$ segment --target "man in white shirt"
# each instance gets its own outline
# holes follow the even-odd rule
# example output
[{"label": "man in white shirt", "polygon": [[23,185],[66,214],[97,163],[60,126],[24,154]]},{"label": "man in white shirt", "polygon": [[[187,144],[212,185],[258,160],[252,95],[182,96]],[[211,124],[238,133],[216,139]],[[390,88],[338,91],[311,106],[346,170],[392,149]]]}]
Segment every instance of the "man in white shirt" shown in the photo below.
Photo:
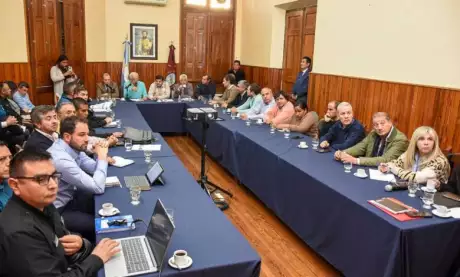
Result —
[{"label": "man in white shirt", "polygon": [[150,85],[148,93],[148,98],[151,100],[167,99],[170,98],[171,94],[170,90],[170,86],[164,79],[162,75],[157,75],[155,78],[155,82]]},{"label": "man in white shirt", "polygon": [[262,89],[261,93],[262,97],[262,101],[256,104],[246,113],[241,114],[241,119],[246,120],[248,119],[253,120],[260,119],[264,119],[265,116],[267,111],[276,104],[275,100],[274,99],[272,90],[266,87]]}]

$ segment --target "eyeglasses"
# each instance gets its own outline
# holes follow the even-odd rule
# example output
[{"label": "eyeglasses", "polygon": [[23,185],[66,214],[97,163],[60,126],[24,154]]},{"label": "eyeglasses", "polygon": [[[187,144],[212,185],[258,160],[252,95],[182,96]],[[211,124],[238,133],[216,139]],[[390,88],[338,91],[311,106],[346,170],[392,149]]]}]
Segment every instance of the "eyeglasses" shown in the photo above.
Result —
[{"label": "eyeglasses", "polygon": [[11,162],[12,156],[13,155],[9,155],[5,156],[0,156],[0,163],[2,163],[6,161],[6,160],[10,160]]},{"label": "eyeglasses", "polygon": [[57,172],[50,175],[39,175],[31,177],[23,176],[12,177],[12,178],[19,179],[33,180],[41,186],[46,186],[48,185],[51,178],[52,178],[54,182],[58,183],[62,175],[62,173]]}]

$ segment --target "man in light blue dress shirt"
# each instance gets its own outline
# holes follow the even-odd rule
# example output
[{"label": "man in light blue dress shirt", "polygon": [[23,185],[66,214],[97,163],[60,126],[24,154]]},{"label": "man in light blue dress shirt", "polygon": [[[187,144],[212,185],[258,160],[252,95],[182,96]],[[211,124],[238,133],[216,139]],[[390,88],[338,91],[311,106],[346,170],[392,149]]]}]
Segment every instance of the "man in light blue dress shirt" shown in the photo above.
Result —
[{"label": "man in light blue dress shirt", "polygon": [[94,241],[94,209],[93,194],[104,194],[108,163],[107,160],[108,146],[106,142],[95,145],[94,152],[97,157],[96,161],[87,156],[83,150],[87,150],[89,129],[86,120],[73,116],[62,120],[60,127],[61,138],[55,142],[47,151],[51,154],[56,170],[62,174],[61,180],[59,182],[59,190],[54,204],[64,219],[66,225],[70,231],[79,233],[90,241]]},{"label": "man in light blue dress shirt", "polygon": [[18,90],[13,94],[13,99],[18,105],[24,113],[30,113],[35,106],[34,105],[30,100],[28,93],[29,88],[29,84],[25,82],[20,82],[18,86]]},{"label": "man in light blue dress shirt", "polygon": [[251,108],[251,109],[246,112],[241,114],[241,119],[245,120],[249,119],[251,120],[264,119],[266,112],[277,103],[275,101],[274,99],[272,90],[269,88],[263,88],[261,92],[262,97],[262,101],[255,102]]}]

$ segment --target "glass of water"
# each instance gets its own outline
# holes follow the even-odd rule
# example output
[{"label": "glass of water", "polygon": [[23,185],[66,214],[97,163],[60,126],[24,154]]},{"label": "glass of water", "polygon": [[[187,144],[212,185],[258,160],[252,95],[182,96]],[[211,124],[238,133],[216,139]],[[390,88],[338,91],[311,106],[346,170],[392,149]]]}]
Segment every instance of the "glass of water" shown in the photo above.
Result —
[{"label": "glass of water", "polygon": [[436,191],[436,189],[431,188],[427,187],[423,187],[424,194],[422,198],[423,204],[424,202],[423,208],[426,209],[431,209],[431,204],[432,206],[434,202],[434,198]]},{"label": "glass of water", "polygon": [[246,126],[250,127],[249,126],[251,125],[251,121],[252,120],[248,119],[246,121]]},{"label": "glass of water", "polygon": [[284,138],[289,139],[290,135],[290,129],[289,128],[285,128],[284,131]]},{"label": "glass of water", "polygon": [[270,134],[275,134],[275,129],[276,129],[272,124],[270,127]]},{"label": "glass of water", "polygon": [[144,153],[145,161],[147,164],[151,162],[151,160],[152,152],[147,150],[145,150]]},{"label": "glass of water", "polygon": [[122,127],[122,123],[121,119],[119,119],[115,122],[117,123],[117,128],[121,128]]},{"label": "glass of water", "polygon": [[411,197],[415,197],[416,195],[417,189],[418,191],[418,186],[417,182],[413,181],[408,181],[408,192],[409,192],[408,196]]},{"label": "glass of water", "polygon": [[352,168],[352,163],[350,162],[344,162],[344,167],[345,173],[350,173]]},{"label": "glass of water", "polygon": [[131,151],[133,146],[132,141],[131,139],[126,138],[125,141],[125,147],[126,151],[129,151],[127,152]]},{"label": "glass of water", "polygon": [[131,203],[132,205],[136,205],[140,204],[139,198],[140,199],[141,190],[139,186],[133,186],[128,189],[130,189]]},{"label": "glass of water", "polygon": [[231,113],[231,118],[233,121],[236,117],[236,113],[232,112]]},{"label": "glass of water", "polygon": [[313,138],[312,141],[312,148],[313,150],[317,150],[318,149],[319,141],[317,138]]}]

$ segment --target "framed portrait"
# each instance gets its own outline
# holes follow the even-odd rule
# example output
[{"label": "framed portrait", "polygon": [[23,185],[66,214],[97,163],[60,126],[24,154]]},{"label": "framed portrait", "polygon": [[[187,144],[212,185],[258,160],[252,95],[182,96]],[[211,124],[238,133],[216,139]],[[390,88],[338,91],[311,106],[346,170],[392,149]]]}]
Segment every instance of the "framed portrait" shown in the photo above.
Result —
[{"label": "framed portrait", "polygon": [[158,60],[158,24],[144,24],[130,23],[130,31],[131,53],[130,58],[134,60]]}]

